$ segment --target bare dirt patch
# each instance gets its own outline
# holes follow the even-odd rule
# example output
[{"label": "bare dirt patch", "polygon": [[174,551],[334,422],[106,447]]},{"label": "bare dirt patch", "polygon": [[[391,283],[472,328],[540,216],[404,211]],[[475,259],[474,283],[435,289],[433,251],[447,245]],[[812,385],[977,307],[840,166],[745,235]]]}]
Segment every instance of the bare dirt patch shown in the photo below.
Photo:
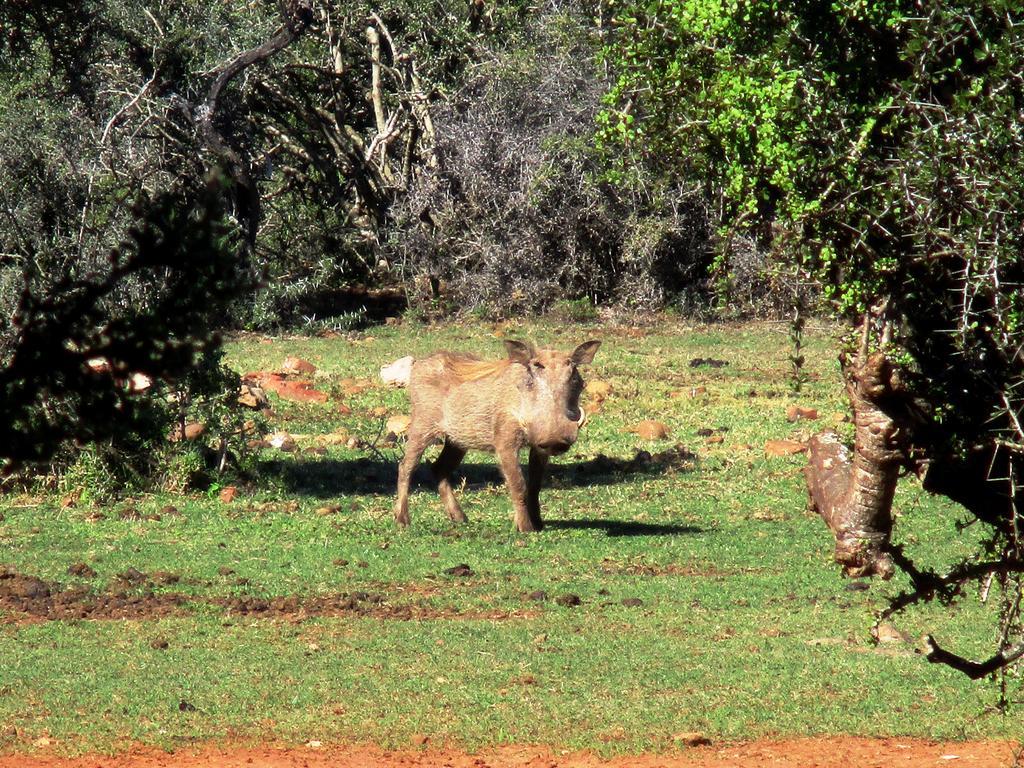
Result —
[{"label": "bare dirt patch", "polygon": [[67,587],[8,569],[0,569],[0,621],[23,623],[37,621],[148,619],[187,614],[190,606],[212,605],[222,609],[227,615],[295,621],[318,617],[353,616],[397,620],[436,619],[470,619],[499,620],[530,617],[536,613],[519,610],[464,610],[435,606],[423,599],[395,601],[384,592],[357,592],[322,595],[292,595],[269,597],[246,595],[227,597],[196,596],[154,590],[155,585],[177,583],[176,575],[160,572],[146,574],[132,568],[120,575],[105,589],[97,592],[85,586]]},{"label": "bare dirt patch", "polygon": [[778,768],[845,768],[849,766],[911,768],[931,768],[942,765],[960,765],[975,768],[1002,768],[1013,764],[1015,746],[1005,742],[932,742],[900,738],[873,739],[841,736],[784,740],[767,740],[686,748],[674,753],[630,756],[604,759],[587,752],[557,753],[545,747],[506,747],[474,754],[431,748],[388,752],[372,746],[329,746],[292,749],[268,747],[234,749],[219,747],[169,753],[146,750],[111,756],[87,756],[67,759],[48,755],[0,755],[0,768],[223,768],[628,768],[743,768],[763,765]]}]

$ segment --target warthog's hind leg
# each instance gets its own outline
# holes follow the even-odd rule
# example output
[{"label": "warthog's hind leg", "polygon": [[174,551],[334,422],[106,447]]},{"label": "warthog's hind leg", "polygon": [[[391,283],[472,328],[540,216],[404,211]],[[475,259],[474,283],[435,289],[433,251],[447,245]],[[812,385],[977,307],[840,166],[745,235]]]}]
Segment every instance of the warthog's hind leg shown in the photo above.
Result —
[{"label": "warthog's hind leg", "polygon": [[408,509],[408,499],[411,476],[423,453],[432,440],[430,434],[411,426],[408,438],[405,453],[399,465],[398,475],[397,494],[394,506],[394,516],[397,524],[403,527],[410,525]]},{"label": "warthog's hind leg", "polygon": [[466,522],[466,517],[459,505],[454,493],[451,482],[451,475],[464,458],[466,451],[450,442],[446,441],[441,453],[432,465],[432,471],[438,483],[438,490],[445,506],[448,515],[453,522]]}]

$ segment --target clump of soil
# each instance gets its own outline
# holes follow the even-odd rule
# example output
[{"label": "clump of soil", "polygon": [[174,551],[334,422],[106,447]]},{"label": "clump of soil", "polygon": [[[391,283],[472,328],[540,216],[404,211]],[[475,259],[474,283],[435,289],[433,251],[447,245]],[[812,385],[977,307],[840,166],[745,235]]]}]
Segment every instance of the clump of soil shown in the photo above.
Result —
[{"label": "clump of soil", "polygon": [[10,621],[42,621],[96,619],[149,619],[185,614],[190,604],[213,605],[232,615],[295,621],[316,617],[356,616],[400,620],[455,618],[501,620],[529,616],[529,612],[500,610],[466,610],[435,606],[421,598],[413,602],[393,603],[383,592],[358,592],[322,595],[292,595],[269,597],[246,595],[230,597],[191,596],[178,593],[155,592],[153,586],[178,582],[181,576],[165,572],[144,573],[131,567],[113,579],[107,589],[96,591],[86,586],[66,587],[29,575],[21,574],[10,568],[0,568],[0,616]]},{"label": "clump of soil", "polygon": [[[138,570],[133,574],[121,574],[136,581],[120,578],[114,581],[120,586],[97,593],[84,586],[65,589],[58,584],[47,582],[37,577],[20,574],[12,570],[0,571],[0,612],[37,620],[108,619],[135,619],[161,617],[177,613],[186,600],[181,594],[155,594],[149,589],[137,594],[128,594],[123,587],[130,584],[142,583],[146,578]],[[134,574],[143,576],[142,582]]]}]

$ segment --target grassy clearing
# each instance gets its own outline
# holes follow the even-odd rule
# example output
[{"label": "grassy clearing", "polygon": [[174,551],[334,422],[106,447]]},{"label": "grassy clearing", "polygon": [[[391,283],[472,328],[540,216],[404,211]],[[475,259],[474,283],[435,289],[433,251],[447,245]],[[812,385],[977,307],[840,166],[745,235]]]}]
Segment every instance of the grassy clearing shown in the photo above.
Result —
[{"label": "grassy clearing", "polygon": [[[799,397],[787,389],[786,329],[769,325],[693,327],[667,322],[650,329],[529,324],[502,331],[569,348],[589,337],[605,340],[591,373],[615,388],[573,451],[558,460],[541,500],[550,529],[530,537],[513,533],[509,503],[490,456],[469,455],[461,498],[470,523],[453,529],[426,477],[411,498],[412,530],[397,532],[389,518],[398,449],[265,452],[261,480],[228,505],[204,495],[131,499],[105,508],[60,508],[57,499],[7,498],[0,523],[0,563],[49,581],[102,589],[129,568],[179,574],[179,583],[154,588],[191,596],[178,615],[157,620],[0,622],[0,750],[23,750],[45,735],[65,751],[107,750],[132,741],[170,747],[211,739],[356,740],[406,747],[415,733],[473,748],[512,741],[615,752],[673,748],[673,734],[701,730],[714,739],[837,733],[963,738],[1021,735],[1017,719],[990,714],[994,689],[926,664],[908,644],[873,646],[867,634],[873,612],[901,585],[895,582],[852,592],[831,565],[828,532],[805,509],[801,457],[767,458],[764,440],[801,437],[828,425],[843,407],[834,344],[827,327],[809,333],[808,366],[813,378]],[[334,395],[326,406],[275,402],[274,425],[302,436],[343,430],[372,443],[386,414],[405,412],[407,395],[375,385],[354,394],[346,379],[373,378],[381,363],[443,347],[500,354],[494,326],[379,328],[356,339],[239,339],[230,346],[229,362],[242,371],[277,368],[288,353],[304,357],[320,367],[318,386]],[[329,595],[364,591],[431,617],[401,620],[360,614],[269,620],[226,611],[214,601],[237,596]],[[950,560],[970,546],[973,528],[959,539],[953,531],[956,509],[923,495],[908,481],[899,491],[899,533],[912,555],[932,565]],[[898,620],[911,636],[932,630],[944,641],[980,655],[993,638],[993,617],[970,599],[956,611],[932,605]],[[641,449],[657,455],[679,443],[698,456],[692,463],[629,465]],[[647,417],[659,419],[671,429],[667,441],[645,442],[626,430]],[[790,424],[784,414],[791,403],[819,408],[818,422]],[[697,357],[726,360],[723,368],[690,367]],[[68,566],[89,563],[96,576],[68,576]],[[470,575],[449,576],[447,568],[468,563]],[[557,603],[568,594],[581,598],[575,608]],[[179,512],[145,520],[171,504]],[[120,519],[128,506],[144,519]]]}]

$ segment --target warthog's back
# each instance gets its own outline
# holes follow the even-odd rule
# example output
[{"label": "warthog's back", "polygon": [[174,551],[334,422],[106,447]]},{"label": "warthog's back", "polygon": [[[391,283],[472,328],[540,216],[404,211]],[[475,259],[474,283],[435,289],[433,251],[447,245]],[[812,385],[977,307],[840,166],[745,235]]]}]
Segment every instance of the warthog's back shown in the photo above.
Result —
[{"label": "warthog's back", "polygon": [[413,363],[409,386],[413,421],[420,423],[438,437],[444,436],[461,447],[469,449],[494,450],[495,427],[500,412],[507,414],[518,405],[518,390],[515,383],[516,372],[507,360],[483,361],[470,356],[441,352]]}]

